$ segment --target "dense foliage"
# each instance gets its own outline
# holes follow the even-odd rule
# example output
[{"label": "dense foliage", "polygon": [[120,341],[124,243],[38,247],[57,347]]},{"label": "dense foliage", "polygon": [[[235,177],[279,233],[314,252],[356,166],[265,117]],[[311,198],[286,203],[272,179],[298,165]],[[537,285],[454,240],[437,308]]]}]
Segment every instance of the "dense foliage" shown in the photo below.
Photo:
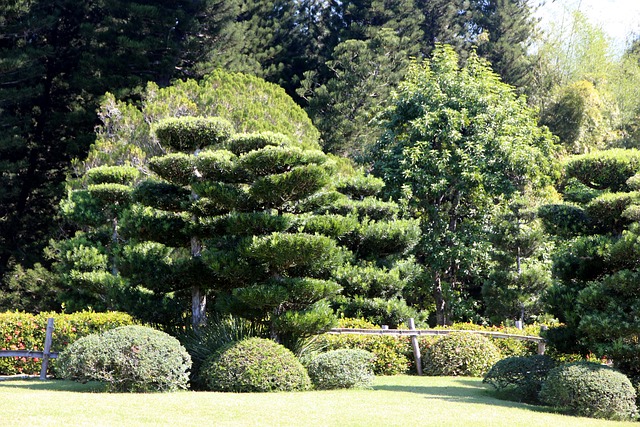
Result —
[{"label": "dense foliage", "polygon": [[59,355],[57,366],[57,374],[65,379],[83,382],[90,381],[100,381],[106,384],[109,391],[116,392],[174,391],[187,388],[191,363],[190,356],[177,340],[166,333],[142,326],[124,326],[98,334],[94,334],[81,338],[69,346]]},{"label": "dense foliage", "polygon": [[209,390],[229,392],[266,392],[307,390],[310,386],[310,380],[306,370],[291,351],[269,339],[255,338],[250,338],[237,342],[231,343],[209,358],[200,372]]},{"label": "dense foliage", "polygon": [[501,357],[500,350],[487,338],[481,335],[470,333],[452,333],[439,339],[424,352],[423,361],[424,374],[437,376],[441,375],[448,376],[484,376]]},{"label": "dense foliage", "polygon": [[591,417],[623,420],[632,419],[637,413],[636,402],[636,391],[627,377],[623,374],[605,366],[593,363],[578,362],[559,366],[551,370],[543,384],[540,393],[540,399],[548,405],[560,408],[568,409],[574,414]]},{"label": "dense foliage", "polygon": [[427,268],[431,288],[423,291],[435,299],[437,323],[443,325],[451,322],[454,315],[453,298],[466,298],[473,283],[484,275],[488,266],[487,254],[491,249],[486,224],[492,220],[497,208],[503,206],[509,198],[543,187],[554,172],[554,142],[551,134],[537,126],[535,112],[490,70],[489,65],[474,54],[470,55],[464,67],[460,67],[459,58],[449,45],[436,48],[431,60],[412,64],[393,101],[393,105],[385,114],[385,132],[373,150],[374,172],[385,181],[387,194],[407,205],[407,213],[421,219],[422,239],[417,248],[419,261]]},{"label": "dense foliage", "polygon": [[[0,350],[27,350],[42,351],[44,346],[48,318],[54,318],[54,327],[51,350],[59,352],[78,339],[91,334],[99,333],[122,326],[132,325],[135,321],[129,314],[116,312],[100,313],[83,311],[70,314],[63,314],[51,312],[42,312],[36,315],[22,312],[8,312],[0,313],[0,335],[4,338]],[[36,358],[0,358],[0,375],[35,374],[40,373],[41,361]],[[53,358],[50,365],[55,369],[56,362]]]},{"label": "dense foliage", "polygon": [[374,376],[372,368],[372,361],[376,358],[373,354],[364,350],[353,349],[332,350],[321,354],[316,357],[306,366],[312,383],[316,389],[360,388],[368,387],[372,383]]},{"label": "dense foliage", "polygon": [[494,365],[491,368],[484,377],[483,382],[492,385],[500,394],[505,396],[509,399],[531,403],[539,403],[538,395],[543,384],[547,377],[549,371],[556,367],[556,363],[551,357],[544,355],[523,356],[514,356],[505,358],[500,360]]},{"label": "dense foliage", "polygon": [[577,191],[566,191],[565,198],[574,198],[571,209],[581,209],[583,220],[580,226],[566,227],[566,216],[547,216],[545,220],[550,231],[560,231],[560,237],[573,237],[564,243],[555,256],[553,269],[556,280],[554,286],[550,288],[546,298],[549,309],[564,325],[550,330],[548,336],[549,342],[563,352],[587,354],[592,351],[598,358],[606,357],[612,359],[615,366],[632,378],[636,378],[640,373],[637,367],[637,354],[638,346],[635,338],[640,327],[636,319],[637,269],[638,254],[637,250],[638,230],[634,214],[638,202],[634,180],[639,168],[637,150],[612,149],[571,157],[566,164],[567,175],[585,188],[597,190],[597,193],[582,191],[582,197],[575,197]]}]

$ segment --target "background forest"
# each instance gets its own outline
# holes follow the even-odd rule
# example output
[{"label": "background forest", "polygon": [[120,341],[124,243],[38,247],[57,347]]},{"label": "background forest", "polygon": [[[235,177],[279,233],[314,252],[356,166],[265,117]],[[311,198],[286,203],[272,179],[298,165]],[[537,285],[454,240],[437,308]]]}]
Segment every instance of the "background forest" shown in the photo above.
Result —
[{"label": "background forest", "polygon": [[35,0],[4,3],[0,21],[0,310],[122,310],[144,321],[164,326],[203,321],[207,313],[230,312],[263,323],[281,342],[332,326],[336,314],[395,326],[412,316],[429,325],[465,321],[495,325],[510,321],[563,323],[552,334],[571,351],[598,351],[612,355],[635,351],[638,328],[635,299],[640,289],[638,235],[640,172],[640,41],[633,42],[622,55],[614,55],[608,38],[579,13],[574,14],[570,37],[559,29],[539,30],[530,2],[522,0],[251,1],[102,1]]}]

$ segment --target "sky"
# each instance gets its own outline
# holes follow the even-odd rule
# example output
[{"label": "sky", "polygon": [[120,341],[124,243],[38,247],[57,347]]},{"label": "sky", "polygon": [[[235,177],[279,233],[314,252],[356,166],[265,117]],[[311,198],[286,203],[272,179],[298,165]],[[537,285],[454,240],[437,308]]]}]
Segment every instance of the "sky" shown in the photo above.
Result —
[{"label": "sky", "polygon": [[[578,9],[588,17],[591,23],[602,28],[608,36],[612,38],[614,47],[619,51],[625,50],[630,33],[640,34],[640,0],[546,0],[546,4],[539,9],[538,14],[542,19],[542,23],[553,21],[560,25],[569,25],[572,11]],[[533,3],[539,3],[541,0],[529,0]]]}]

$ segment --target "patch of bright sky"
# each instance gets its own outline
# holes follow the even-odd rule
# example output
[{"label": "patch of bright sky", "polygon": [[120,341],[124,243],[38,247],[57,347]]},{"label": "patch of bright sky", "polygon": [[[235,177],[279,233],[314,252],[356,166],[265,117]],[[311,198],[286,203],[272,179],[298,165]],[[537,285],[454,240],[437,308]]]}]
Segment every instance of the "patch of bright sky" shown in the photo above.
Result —
[{"label": "patch of bright sky", "polygon": [[[640,36],[640,0],[546,0],[536,14],[542,19],[541,23],[543,27],[551,22],[561,26],[570,26],[572,21],[571,17],[574,10],[579,10],[586,15],[591,24],[602,28],[607,35],[612,39],[612,45],[617,53],[621,53],[627,47],[632,35]],[[539,4],[542,0],[529,0],[533,6]]]}]

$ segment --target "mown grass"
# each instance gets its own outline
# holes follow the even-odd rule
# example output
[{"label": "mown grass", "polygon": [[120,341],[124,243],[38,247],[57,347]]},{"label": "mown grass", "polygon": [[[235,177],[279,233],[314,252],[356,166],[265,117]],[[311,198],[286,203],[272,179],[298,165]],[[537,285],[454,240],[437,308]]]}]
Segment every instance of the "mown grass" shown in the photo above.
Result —
[{"label": "mown grass", "polygon": [[0,426],[183,426],[204,425],[227,426],[403,426],[411,425],[430,426],[594,426],[629,426],[637,424],[572,417],[556,413],[549,409],[496,399],[488,387],[477,378],[395,376],[377,378],[371,390],[347,390],[288,393],[248,394],[190,392],[155,394],[103,394],[97,384],[80,384],[63,381],[41,381],[36,380],[0,381]]}]

